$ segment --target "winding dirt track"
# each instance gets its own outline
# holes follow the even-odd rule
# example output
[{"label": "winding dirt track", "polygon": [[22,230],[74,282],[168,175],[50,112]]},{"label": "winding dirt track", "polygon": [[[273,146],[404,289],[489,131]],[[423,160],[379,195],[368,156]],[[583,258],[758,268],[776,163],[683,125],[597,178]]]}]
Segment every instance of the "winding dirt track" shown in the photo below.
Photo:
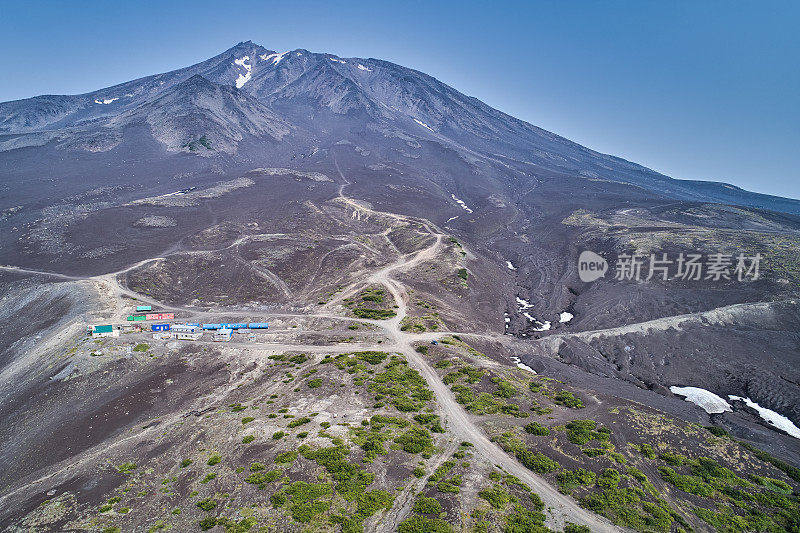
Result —
[{"label": "winding dirt track", "polygon": [[385,286],[393,296],[398,308],[396,316],[383,322],[382,326],[393,342],[392,349],[405,355],[409,362],[426,380],[433,391],[442,417],[449,429],[459,440],[470,441],[474,446],[475,452],[491,463],[518,477],[540,496],[550,512],[549,522],[551,526],[560,528],[567,521],[589,526],[592,531],[620,531],[617,527],[602,517],[582,508],[571,498],[560,493],[545,480],[528,469],[490,440],[473,421],[471,417],[455,399],[453,394],[423,357],[414,348],[413,343],[419,342],[421,336],[401,331],[400,324],[407,312],[408,296],[403,285],[392,277],[392,272],[406,270],[435,256],[441,246],[442,234],[436,234],[436,242],[428,248],[409,256],[405,256],[395,263],[378,271],[369,278],[371,282]]}]

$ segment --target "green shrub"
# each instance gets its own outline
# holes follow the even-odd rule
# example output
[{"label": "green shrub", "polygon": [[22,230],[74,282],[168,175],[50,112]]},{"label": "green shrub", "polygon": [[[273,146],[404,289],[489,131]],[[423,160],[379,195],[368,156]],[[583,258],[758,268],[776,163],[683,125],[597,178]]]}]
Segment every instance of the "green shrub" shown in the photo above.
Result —
[{"label": "green shrub", "polygon": [[200,521],[199,524],[201,530],[206,531],[213,528],[217,525],[217,518],[215,517],[209,516]]},{"label": "green shrub", "polygon": [[656,456],[650,444],[644,443],[639,446],[639,450],[642,455],[649,459],[655,459]]},{"label": "green shrub", "polygon": [[583,402],[580,398],[576,397],[570,391],[562,390],[555,394],[554,400],[556,404],[562,405],[569,408],[583,408],[584,406]]},{"label": "green shrub", "polygon": [[301,417],[303,418],[298,418],[293,420],[289,423],[287,427],[290,428],[294,428],[307,423],[311,422],[311,419],[307,417]]},{"label": "green shrub", "polygon": [[412,427],[402,434],[396,437],[394,441],[402,446],[402,449],[408,453],[416,454],[432,448],[433,444],[433,441],[429,432],[422,428],[416,427]]},{"label": "green shrub", "polygon": [[419,495],[411,511],[422,514],[439,514],[442,510],[441,504],[434,498],[426,497],[422,495]]},{"label": "green shrub", "polygon": [[255,440],[255,436],[253,435],[248,435],[243,437],[242,442],[243,444],[247,444],[254,441]]},{"label": "green shrub", "polygon": [[255,418],[253,417],[243,417],[241,421],[242,424],[245,425],[255,420]]},{"label": "green shrub", "polygon": [[196,506],[205,511],[210,511],[217,507],[218,504],[215,500],[208,498],[196,502]]},{"label": "green shrub", "polygon": [[245,482],[251,484],[259,485],[261,489],[265,483],[271,482],[277,480],[282,474],[282,470],[274,469],[266,472],[260,471],[256,472],[249,475],[245,478]]},{"label": "green shrub", "polygon": [[299,452],[296,450],[289,451],[277,454],[274,461],[279,464],[291,464],[295,461],[297,457]]},{"label": "green shrub", "polygon": [[530,510],[520,505],[516,505],[514,512],[505,517],[506,525],[504,529],[504,533],[535,533],[548,531],[544,528],[545,515],[538,511]]},{"label": "green shrub", "polygon": [[357,307],[353,309],[353,312],[357,317],[365,319],[384,320],[396,316],[396,314],[393,310],[385,309],[373,309]]},{"label": "green shrub", "polygon": [[208,473],[200,483],[205,484],[216,478],[217,474],[214,472],[210,473]]},{"label": "green shrub", "polygon": [[213,466],[217,464],[221,461],[221,456],[217,453],[215,453],[211,455],[207,461],[208,466]]},{"label": "green shrub", "polygon": [[278,431],[274,433],[273,432],[272,439],[274,440],[278,440],[282,438],[286,435],[286,433],[282,431]]},{"label": "green shrub", "polygon": [[360,518],[367,518],[373,515],[378,511],[382,509],[390,509],[394,501],[394,497],[388,492],[384,490],[372,490],[360,494],[357,498],[357,516]]},{"label": "green shrub", "polygon": [[192,464],[193,461],[192,460],[187,458],[187,459],[182,460],[180,464],[180,468],[184,468],[187,467]]},{"label": "green shrub", "polygon": [[573,420],[566,425],[568,441],[578,445],[583,445],[592,440],[598,440],[600,441],[609,440],[610,436],[610,430],[604,427],[596,428],[597,424],[594,420]]},{"label": "green shrub", "polygon": [[613,488],[617,488],[621,480],[621,476],[619,472],[613,468],[609,468],[603,470],[597,480],[597,485],[605,489]]},{"label": "green shrub", "polygon": [[605,455],[606,451],[605,449],[601,448],[586,448],[582,450],[584,454],[590,457],[595,457],[603,455]]},{"label": "green shrub", "polygon": [[323,380],[320,378],[317,378],[310,380],[307,382],[307,386],[312,389],[321,387]]},{"label": "green shrub", "polygon": [[460,268],[458,271],[458,275],[461,279],[466,281],[468,278],[468,274],[469,276],[467,269],[463,268]]},{"label": "green shrub", "polygon": [[364,361],[372,365],[377,365],[383,362],[389,355],[385,352],[375,351],[364,351],[360,352],[355,352],[351,355],[355,355],[359,359]]},{"label": "green shrub", "polygon": [[566,470],[559,472],[556,477],[560,491],[566,494],[570,493],[576,488],[582,486],[593,485],[596,480],[596,474],[588,470],[581,468],[574,470]]},{"label": "green shrub", "polygon": [[561,466],[557,462],[551,459],[540,452],[535,453],[526,449],[520,449],[515,452],[515,454],[518,460],[529,469],[537,473],[543,474],[556,470]]},{"label": "green shrub", "polygon": [[548,436],[550,433],[550,429],[534,421],[524,426],[524,430],[528,433],[533,435],[542,436]]},{"label": "green shrub", "polygon": [[714,426],[706,426],[705,428],[714,435],[721,438],[730,438],[730,433],[723,428],[718,427]]},{"label": "green shrub", "polygon": [[478,494],[481,498],[485,500],[495,509],[502,510],[506,505],[512,501],[511,495],[500,485],[493,485],[493,488],[481,490]]},{"label": "green shrub", "polygon": [[144,343],[139,343],[131,350],[138,352],[145,352],[147,351],[151,348],[148,344]]},{"label": "green shrub", "polygon": [[517,390],[509,381],[501,380],[497,382],[498,390],[493,394],[498,397],[505,398],[510,398],[518,394]]},{"label": "green shrub", "polygon": [[682,491],[700,496],[709,497],[713,495],[715,491],[714,487],[694,476],[678,474],[671,467],[661,466],[658,469],[661,476],[664,481],[673,485]]}]

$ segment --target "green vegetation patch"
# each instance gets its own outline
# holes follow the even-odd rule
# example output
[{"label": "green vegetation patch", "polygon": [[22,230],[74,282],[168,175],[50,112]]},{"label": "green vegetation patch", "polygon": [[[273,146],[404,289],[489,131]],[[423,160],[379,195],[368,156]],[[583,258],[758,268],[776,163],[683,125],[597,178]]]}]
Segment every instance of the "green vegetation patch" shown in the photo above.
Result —
[{"label": "green vegetation patch", "polygon": [[584,407],[583,401],[572,393],[565,390],[560,390],[554,397],[554,402],[559,405],[562,405],[566,407],[576,409]]},{"label": "green vegetation patch", "polygon": [[597,428],[597,423],[593,420],[573,420],[566,425],[567,435],[568,440],[573,443],[579,445],[583,445],[593,440],[602,441],[610,440],[611,430],[605,427]]}]

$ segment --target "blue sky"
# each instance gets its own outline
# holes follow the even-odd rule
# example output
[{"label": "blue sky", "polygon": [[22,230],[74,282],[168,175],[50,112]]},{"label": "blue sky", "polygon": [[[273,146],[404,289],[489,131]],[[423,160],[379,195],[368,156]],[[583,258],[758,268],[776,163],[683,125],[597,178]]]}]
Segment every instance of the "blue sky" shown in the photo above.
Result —
[{"label": "blue sky", "polygon": [[600,151],[621,156],[677,178],[725,181],[755,191],[800,199],[800,2],[674,1],[496,2],[323,2],[312,1],[274,2],[205,1],[177,2],[1,1],[0,6],[0,102],[42,94],[79,93],[198,62],[248,39],[278,51],[301,48],[347,56],[376,57],[421,70],[501,110]]}]

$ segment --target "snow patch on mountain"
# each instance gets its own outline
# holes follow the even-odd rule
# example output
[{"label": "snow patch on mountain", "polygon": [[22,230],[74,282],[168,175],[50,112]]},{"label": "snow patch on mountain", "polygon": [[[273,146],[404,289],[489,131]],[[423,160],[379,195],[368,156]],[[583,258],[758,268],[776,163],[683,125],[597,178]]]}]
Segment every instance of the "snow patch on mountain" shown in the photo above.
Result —
[{"label": "snow patch on mountain", "polygon": [[568,312],[564,312],[560,313],[559,320],[560,323],[566,323],[570,322],[573,318],[574,316],[572,313]]},{"label": "snow patch on mountain", "polygon": [[97,104],[105,105],[110,104],[115,101],[119,99],[119,97],[113,97],[115,98],[110,98],[99,100],[101,99],[96,99],[93,101]]},{"label": "snow patch on mountain", "polygon": [[519,368],[535,374],[536,374],[536,371],[534,370],[526,364],[522,363],[520,358],[516,356],[511,356],[510,358],[515,365]]},{"label": "snow patch on mountain", "polygon": [[528,309],[533,307],[534,306],[527,301],[519,297],[516,297],[516,301],[518,305],[518,310],[521,311]]},{"label": "snow patch on mountain", "polygon": [[357,66],[358,69],[363,71],[372,72],[372,69],[369,68],[359,63]]},{"label": "snow patch on mountain", "polygon": [[753,401],[748,397],[744,397],[729,395],[730,401],[742,401],[749,407],[757,412],[761,418],[771,425],[785,432],[793,437],[800,439],[800,429],[788,418],[778,413],[767,408],[762,407],[757,403]]},{"label": "snow patch on mountain", "polygon": [[346,64],[347,63],[343,60],[337,58],[329,57],[329,59],[333,62],[337,62],[342,64]]},{"label": "snow patch on mountain", "polygon": [[513,263],[512,262],[507,260],[506,263],[507,268],[513,271],[518,269],[513,265]]},{"label": "snow patch on mountain", "polygon": [[251,57],[247,56],[235,60],[234,63],[239,66],[244,68],[246,72],[243,74],[239,73],[238,77],[235,82],[236,87],[240,88],[246,84],[250,79],[252,75],[252,65],[248,63]]},{"label": "snow patch on mountain", "polygon": [[732,412],[732,409],[726,400],[715,394],[702,388],[694,387],[684,387],[672,386],[668,389],[674,394],[684,397],[686,401],[696,404],[710,414],[719,414],[725,412]]},{"label": "snow patch on mountain", "polygon": [[451,194],[451,198],[457,203],[466,211],[469,213],[473,213],[473,210],[468,207],[464,201],[458,198],[453,194]]},{"label": "snow patch on mountain", "polygon": [[262,61],[271,61],[272,65],[278,65],[284,58],[284,57],[290,53],[290,51],[288,51],[281,53],[263,54],[259,56]]},{"label": "snow patch on mountain", "polygon": [[418,124],[424,127],[432,132],[434,132],[434,130],[427,124],[415,118],[414,117],[414,121]]}]

